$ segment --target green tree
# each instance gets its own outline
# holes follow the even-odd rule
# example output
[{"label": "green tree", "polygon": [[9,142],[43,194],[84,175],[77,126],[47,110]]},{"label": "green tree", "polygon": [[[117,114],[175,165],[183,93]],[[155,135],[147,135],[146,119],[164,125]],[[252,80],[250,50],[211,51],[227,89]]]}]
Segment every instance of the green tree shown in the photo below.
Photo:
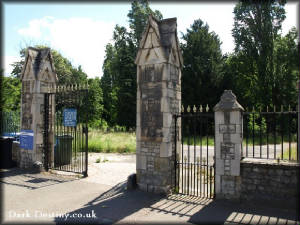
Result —
[{"label": "green tree", "polygon": [[115,65],[116,83],[118,92],[117,93],[118,100],[117,103],[118,104],[117,111],[117,123],[122,126],[126,126],[126,128],[135,127],[136,121],[136,66],[134,62],[136,56],[134,43],[133,43],[129,33],[126,30],[126,28],[117,26],[114,33],[115,47],[117,53],[116,57],[116,61],[119,62]]},{"label": "green tree", "polygon": [[103,113],[103,117],[107,122],[109,126],[113,126],[117,124],[117,92],[117,88],[115,74],[116,74],[114,70],[115,69],[116,57],[116,51],[113,45],[109,43],[106,46],[106,51],[105,49],[106,54],[105,59],[103,65],[103,74],[101,78],[101,87],[103,91],[103,107],[104,105]]},{"label": "green tree", "polygon": [[299,44],[297,44],[298,33],[295,27],[294,27],[283,37],[280,36],[275,39],[274,44],[274,73],[275,77],[274,86],[274,90],[277,94],[274,97],[274,102],[278,104],[286,106],[290,105],[294,106],[297,105],[297,99],[298,93],[297,86],[297,81],[299,78]]},{"label": "green tree", "polygon": [[232,53],[228,55],[224,56],[224,60],[222,68],[222,78],[219,89],[223,91],[224,90],[229,89],[233,91],[237,97],[238,101],[245,107],[252,107],[255,100],[255,96],[253,92],[257,87],[257,79],[256,81],[257,76],[251,76],[248,74],[253,74],[253,69],[246,55],[241,52],[236,53]]},{"label": "green tree", "polygon": [[183,53],[183,64],[184,62],[182,73],[182,101],[184,105],[195,105],[206,104],[213,106],[217,103],[222,91],[218,88],[219,82],[220,84],[221,71],[223,59],[220,47],[221,43],[217,34],[213,32],[209,31],[209,26],[200,19],[195,21],[183,36],[184,43],[180,45]]},{"label": "green tree", "polygon": [[3,76],[3,83],[1,87],[2,91],[2,106],[4,110],[2,111],[8,111],[6,112],[13,111],[20,111],[20,107],[21,89],[21,80],[13,76],[8,76],[10,77]]},{"label": "green tree", "polygon": [[235,52],[244,59],[243,66],[249,67],[250,72],[246,75],[252,77],[250,81],[255,81],[254,89],[252,91],[254,98],[252,105],[261,106],[270,105],[272,102],[277,105],[276,98],[276,87],[275,89],[276,76],[274,72],[274,40],[278,37],[282,23],[285,18],[285,13],[284,6],[286,2],[285,0],[268,0],[264,1],[241,1],[234,7],[234,27],[232,31],[235,42]]},{"label": "green tree", "polygon": [[150,8],[148,0],[133,0],[131,4],[131,9],[128,14],[129,22],[129,26],[131,30],[131,34],[133,38],[133,43],[137,46],[138,46],[144,30],[147,24],[149,15],[151,14],[160,20],[164,17],[163,16],[160,11],[156,10],[154,11]]},{"label": "green tree", "polygon": [[136,66],[134,62],[138,48],[139,42],[148,20],[149,15],[152,14],[161,20],[162,16],[158,10],[154,12],[150,9],[148,1],[143,0],[141,1],[133,1],[131,5],[131,9],[128,14],[130,30],[129,31],[123,26],[117,25],[114,30],[113,37],[114,44],[106,44],[106,54],[103,66],[103,75],[101,78],[101,85],[103,90],[104,104],[104,116],[112,127],[115,125],[125,126],[126,128],[135,127],[136,121]]},{"label": "green tree", "polygon": [[92,79],[88,79],[89,88],[88,93],[88,99],[86,105],[85,113],[87,113],[89,118],[89,125],[93,127],[97,127],[97,128],[101,127],[104,121],[102,120],[103,106],[103,95],[101,87],[100,80],[97,76],[96,78]]},{"label": "green tree", "polygon": [[[60,85],[73,84],[77,83],[78,84],[85,84],[87,81],[87,76],[82,70],[80,65],[78,68],[73,67],[71,63],[68,59],[64,57],[57,51],[53,49],[51,49],[51,53],[53,58],[53,61],[58,78],[58,84]],[[25,62],[26,49],[25,48],[20,50],[20,56],[21,60],[17,62],[12,63],[13,69],[11,74],[16,78],[20,78],[21,72]],[[36,45],[35,48],[45,48],[48,46]]]}]

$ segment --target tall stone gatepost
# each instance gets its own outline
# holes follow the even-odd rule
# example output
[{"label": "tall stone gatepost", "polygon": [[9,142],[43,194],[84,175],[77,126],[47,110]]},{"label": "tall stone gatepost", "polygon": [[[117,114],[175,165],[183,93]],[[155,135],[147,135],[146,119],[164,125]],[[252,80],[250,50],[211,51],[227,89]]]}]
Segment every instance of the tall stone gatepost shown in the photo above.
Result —
[{"label": "tall stone gatepost", "polygon": [[[137,160],[137,184],[140,189],[149,192],[168,194],[175,183],[175,169],[174,165],[175,153],[175,121],[172,115],[180,113],[181,101],[181,77],[182,57],[177,36],[177,18],[172,18],[159,21],[152,16],[149,16],[148,24],[143,34],[140,44],[135,63],[137,64],[137,115],[136,130],[137,146],[136,150]],[[177,120],[177,131],[179,131],[181,126],[181,121]],[[178,146],[180,146],[180,133],[178,133]]]},{"label": "tall stone gatepost", "polygon": [[[22,84],[21,105],[21,138],[24,137],[24,140],[20,140],[20,159],[19,166],[22,168],[31,168],[35,162],[44,162],[44,157],[43,152],[44,142],[43,131],[44,125],[43,121],[44,117],[44,93],[48,92],[56,89],[57,76],[55,70],[51,53],[49,48],[39,49],[28,47],[26,54],[25,63],[21,75]],[[53,159],[54,139],[53,129],[55,109],[54,95],[50,100],[49,109],[49,132],[48,139],[50,154],[49,153],[50,160]]]},{"label": "tall stone gatepost", "polygon": [[241,184],[240,171],[241,149],[242,139],[243,122],[242,115],[243,107],[237,102],[236,97],[231,90],[225,90],[219,103],[214,107],[215,115],[215,138],[216,160],[215,164],[216,168],[215,179],[215,187],[216,198],[219,199],[240,200],[240,188]]}]

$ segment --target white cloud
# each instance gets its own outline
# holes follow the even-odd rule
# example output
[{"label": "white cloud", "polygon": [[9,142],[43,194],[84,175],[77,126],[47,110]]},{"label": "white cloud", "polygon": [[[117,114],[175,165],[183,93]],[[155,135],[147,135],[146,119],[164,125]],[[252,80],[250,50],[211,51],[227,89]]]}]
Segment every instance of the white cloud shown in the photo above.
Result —
[{"label": "white cloud", "polygon": [[12,56],[5,56],[4,58],[3,56],[3,61],[5,62],[2,62],[4,67],[4,74],[5,76],[9,76],[11,73],[13,69],[13,67],[9,64],[13,64],[12,63],[20,61],[20,57]]},{"label": "white cloud", "polygon": [[50,47],[59,51],[76,66],[81,64],[83,71],[87,73],[89,77],[102,76],[102,66],[105,54],[105,45],[111,40],[113,29],[115,24],[111,22],[106,22],[89,18],[78,18],[58,19],[51,17],[44,17],[41,19],[30,20],[28,27],[22,28],[18,30],[19,34],[29,38],[34,38],[39,42],[44,41],[49,43]]}]

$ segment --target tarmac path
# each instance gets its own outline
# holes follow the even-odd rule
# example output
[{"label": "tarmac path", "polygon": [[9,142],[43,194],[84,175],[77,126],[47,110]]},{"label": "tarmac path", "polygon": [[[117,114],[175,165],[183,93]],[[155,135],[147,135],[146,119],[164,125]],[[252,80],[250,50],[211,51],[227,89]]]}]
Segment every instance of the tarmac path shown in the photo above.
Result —
[{"label": "tarmac path", "polygon": [[[110,224],[115,223],[138,224],[148,223],[155,224],[167,223],[174,224],[197,224],[201,223],[228,224],[297,224],[296,211],[283,209],[264,207],[260,205],[247,205],[203,198],[199,198],[183,195],[171,195],[167,197],[143,192],[138,190],[130,191],[126,189],[126,177],[135,171],[135,155],[106,154],[92,153],[89,158],[89,176],[85,178],[78,178],[78,176],[70,176],[45,172],[41,173],[16,168],[0,170],[2,199],[2,223],[39,223],[56,224],[75,223],[84,224],[88,223],[99,224]],[[96,164],[97,158],[101,158],[100,162]]]}]

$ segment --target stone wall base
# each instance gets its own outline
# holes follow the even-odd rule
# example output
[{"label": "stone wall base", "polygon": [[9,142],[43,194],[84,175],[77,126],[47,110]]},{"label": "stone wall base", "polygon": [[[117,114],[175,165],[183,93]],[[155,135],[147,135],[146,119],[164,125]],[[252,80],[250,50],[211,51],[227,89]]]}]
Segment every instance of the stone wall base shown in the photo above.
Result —
[{"label": "stone wall base", "polygon": [[278,163],[276,160],[252,159],[245,159],[241,161],[241,200],[247,202],[252,202],[256,204],[260,204],[269,205],[273,207],[297,208],[299,208],[299,163],[281,162]]},{"label": "stone wall base", "polygon": [[20,149],[20,156],[19,167],[22,168],[26,169],[28,168],[32,168],[33,166],[34,161],[33,156],[32,150],[28,150]]},{"label": "stone wall base", "polygon": [[220,199],[227,200],[235,202],[240,202],[240,195],[241,177],[239,176],[221,175],[219,179],[220,179],[221,191],[220,193],[216,193],[216,199]]},{"label": "stone wall base", "polygon": [[138,183],[138,185],[137,183],[138,189],[139,189],[146,192],[149,192],[157,194],[167,195],[171,193],[171,185],[165,186],[156,186],[149,184]]}]

